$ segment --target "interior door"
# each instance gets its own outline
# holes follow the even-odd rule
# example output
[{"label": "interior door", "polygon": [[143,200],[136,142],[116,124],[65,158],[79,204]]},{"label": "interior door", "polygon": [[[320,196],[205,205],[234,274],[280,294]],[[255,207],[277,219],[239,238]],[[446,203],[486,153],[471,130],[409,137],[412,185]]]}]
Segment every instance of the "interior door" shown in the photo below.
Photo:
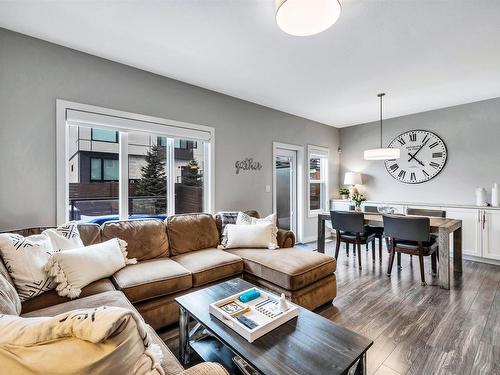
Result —
[{"label": "interior door", "polygon": [[297,232],[297,217],[296,213],[297,203],[297,152],[293,150],[283,149],[278,148],[275,152],[274,160],[275,166],[275,197],[278,228],[290,230]]}]

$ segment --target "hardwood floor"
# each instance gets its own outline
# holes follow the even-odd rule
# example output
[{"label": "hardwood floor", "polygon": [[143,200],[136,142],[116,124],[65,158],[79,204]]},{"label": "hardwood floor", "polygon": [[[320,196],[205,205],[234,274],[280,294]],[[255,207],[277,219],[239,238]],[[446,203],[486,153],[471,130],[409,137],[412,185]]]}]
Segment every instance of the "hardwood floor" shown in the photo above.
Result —
[{"label": "hardwood floor", "polygon": [[[384,248],[382,264],[377,257],[373,264],[370,251],[362,251],[362,270],[358,270],[356,257],[351,254],[348,258],[343,247],[341,249],[337,266],[338,295],[332,305],[321,307],[316,312],[333,321],[368,337],[375,341],[368,353],[368,374],[385,375],[412,374],[500,374],[500,266],[464,261],[464,272],[462,277],[453,277],[451,291],[444,290],[437,286],[437,279],[430,276],[430,258],[425,261],[427,286],[421,287],[418,260],[402,254],[402,269],[398,271],[395,264],[391,278],[386,275],[388,255]],[[168,346],[177,354],[177,329],[172,329],[161,334]],[[327,242],[326,254],[334,256],[334,242]],[[310,251],[310,246],[303,246],[304,251]]]},{"label": "hardwood floor", "polygon": [[[337,265],[338,295],[331,306],[320,308],[317,312],[335,322],[349,328],[374,340],[374,346],[368,351],[368,374],[500,374],[500,267],[468,261],[464,261],[464,274],[453,278],[451,291],[443,290],[437,286],[437,279],[430,276],[430,258],[425,261],[427,286],[421,287],[418,260],[402,254],[402,270],[393,269],[392,277],[386,276],[388,255],[384,248],[382,263],[372,261],[369,252],[362,253],[363,270],[358,270],[356,261],[351,252],[349,259],[342,248]],[[334,247],[332,241],[326,245],[326,254],[333,255]]]}]

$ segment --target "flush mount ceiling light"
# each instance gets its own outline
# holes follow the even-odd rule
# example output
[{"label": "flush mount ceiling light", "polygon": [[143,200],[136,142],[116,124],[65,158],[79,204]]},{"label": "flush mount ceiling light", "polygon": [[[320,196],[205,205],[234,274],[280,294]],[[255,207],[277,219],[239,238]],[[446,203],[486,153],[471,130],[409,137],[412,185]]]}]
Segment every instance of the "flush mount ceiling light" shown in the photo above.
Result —
[{"label": "flush mount ceiling light", "polygon": [[341,6],[339,0],[276,0],[276,21],[281,30],[291,35],[298,36],[308,36],[320,33],[332,26],[339,18],[341,11]]},{"label": "flush mount ceiling light", "polygon": [[380,99],[380,148],[374,149],[364,150],[364,160],[385,160],[400,159],[400,149],[396,148],[383,148],[382,132],[383,128],[382,107],[382,99],[385,93],[380,93],[377,95]]}]

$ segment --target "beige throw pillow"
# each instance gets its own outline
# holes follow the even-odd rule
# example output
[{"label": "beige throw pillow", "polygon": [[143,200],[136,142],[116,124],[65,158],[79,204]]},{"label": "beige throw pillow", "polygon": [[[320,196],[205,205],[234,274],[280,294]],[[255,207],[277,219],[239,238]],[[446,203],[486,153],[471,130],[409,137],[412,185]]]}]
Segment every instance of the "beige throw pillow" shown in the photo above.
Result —
[{"label": "beige throw pillow", "polygon": [[51,255],[45,267],[45,271],[52,277],[57,285],[56,289],[59,295],[64,297],[75,298],[79,296],[82,288],[94,281],[110,276],[128,264],[133,264],[137,262],[135,258],[131,259],[127,259],[126,242],[115,238],[105,242],[85,247],[58,252]]},{"label": "beige throw pillow", "polygon": [[18,234],[7,233],[9,234],[0,234],[0,254],[7,270],[18,292],[21,302],[28,300],[45,292],[54,289],[55,285],[51,278],[44,272],[44,267],[52,253],[54,252],[53,247],[48,237],[44,235],[34,235],[26,237]]},{"label": "beige throw pillow", "polygon": [[225,241],[222,245],[223,249],[236,248],[266,248],[273,249],[277,248],[276,243],[275,225],[270,223],[265,224],[247,225],[230,224],[226,225],[225,231],[226,231]]},{"label": "beige throw pillow", "polygon": [[50,240],[53,248],[56,251],[60,251],[83,247],[84,245],[80,237],[77,223],[73,222],[69,222],[55,229],[48,229],[42,232],[42,234],[47,236]]}]

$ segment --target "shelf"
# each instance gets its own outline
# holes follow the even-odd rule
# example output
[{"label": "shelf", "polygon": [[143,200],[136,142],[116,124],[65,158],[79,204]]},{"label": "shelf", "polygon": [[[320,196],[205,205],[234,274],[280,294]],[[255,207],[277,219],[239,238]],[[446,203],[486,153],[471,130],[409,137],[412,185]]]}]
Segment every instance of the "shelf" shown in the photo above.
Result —
[{"label": "shelf", "polygon": [[190,344],[191,348],[206,362],[217,362],[224,366],[230,375],[242,375],[242,373],[232,359],[236,355],[231,350],[226,347],[219,341],[215,338],[211,336],[207,336],[203,338],[195,341],[191,341]]}]

